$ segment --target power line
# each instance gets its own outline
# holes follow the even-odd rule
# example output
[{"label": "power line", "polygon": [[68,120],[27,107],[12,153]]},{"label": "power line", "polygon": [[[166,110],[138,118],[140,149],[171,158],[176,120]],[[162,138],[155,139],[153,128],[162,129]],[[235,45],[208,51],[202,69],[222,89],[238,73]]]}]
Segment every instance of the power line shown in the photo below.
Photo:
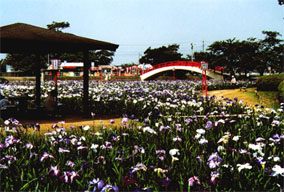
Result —
[{"label": "power line", "polygon": [[123,46],[155,46],[162,45],[177,44],[186,44],[192,42],[190,41],[183,41],[181,42],[169,42],[165,43],[167,42],[161,43],[153,43],[143,44],[145,43],[141,44],[123,44],[123,43],[118,45]]}]

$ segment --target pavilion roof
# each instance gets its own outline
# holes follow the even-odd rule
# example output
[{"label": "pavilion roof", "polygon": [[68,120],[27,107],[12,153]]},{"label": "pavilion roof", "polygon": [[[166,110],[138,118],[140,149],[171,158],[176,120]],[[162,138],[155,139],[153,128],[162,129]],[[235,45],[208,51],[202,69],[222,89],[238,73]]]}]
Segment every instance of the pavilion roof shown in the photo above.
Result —
[{"label": "pavilion roof", "polygon": [[119,45],[111,43],[92,39],[83,37],[77,36],[73,34],[56,31],[50,30],[43,28],[27,24],[21,23],[16,23],[14,24],[8,25],[0,27],[0,53],[42,53],[65,52],[75,52],[89,50],[94,50],[103,49],[115,51]]}]

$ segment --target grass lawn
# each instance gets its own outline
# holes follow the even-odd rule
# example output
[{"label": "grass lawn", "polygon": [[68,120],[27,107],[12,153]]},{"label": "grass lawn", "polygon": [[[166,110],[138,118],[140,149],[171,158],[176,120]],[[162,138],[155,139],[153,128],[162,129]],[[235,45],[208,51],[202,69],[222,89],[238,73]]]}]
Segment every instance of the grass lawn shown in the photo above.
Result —
[{"label": "grass lawn", "polygon": [[[256,88],[250,88],[252,89],[248,89],[247,92],[243,92],[248,95],[247,96],[255,99],[259,104],[259,105],[263,105],[264,107],[269,108],[278,109],[280,106],[278,99],[278,94],[280,94],[276,91],[257,91],[257,94],[256,93]],[[257,95],[258,94],[258,97]]]},{"label": "grass lawn", "polygon": [[236,97],[240,100],[244,100],[244,104],[249,104],[247,105],[254,107],[257,103],[258,105],[262,105],[266,108],[269,108],[278,109],[280,106],[278,99],[278,92],[266,91],[258,91],[256,94],[256,88],[249,88],[245,90],[236,89],[226,90],[222,90],[208,91],[208,95],[211,96],[216,95],[219,99],[221,96],[233,99]]}]

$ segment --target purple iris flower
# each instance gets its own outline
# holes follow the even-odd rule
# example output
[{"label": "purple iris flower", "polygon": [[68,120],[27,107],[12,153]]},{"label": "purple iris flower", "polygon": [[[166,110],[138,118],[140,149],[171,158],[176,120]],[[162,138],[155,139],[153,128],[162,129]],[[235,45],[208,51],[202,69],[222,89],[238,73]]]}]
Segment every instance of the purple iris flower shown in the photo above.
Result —
[{"label": "purple iris flower", "polygon": [[211,173],[211,177],[210,181],[214,186],[217,182],[218,177],[219,179],[219,170],[216,171],[212,172]]},{"label": "purple iris flower", "polygon": [[61,153],[67,152],[68,154],[70,151],[70,150],[62,148],[59,148],[58,152]]},{"label": "purple iris flower", "polygon": [[53,176],[58,176],[60,172],[60,171],[57,166],[51,166],[51,168],[48,173],[48,174],[52,173]]},{"label": "purple iris flower", "polygon": [[71,168],[75,166],[75,163],[69,160],[66,162],[66,165],[71,167]]},{"label": "purple iris flower", "polygon": [[163,149],[159,149],[161,150],[156,150],[156,154],[165,154],[167,152]]},{"label": "purple iris flower", "polygon": [[134,120],[135,119],[135,115],[133,113],[130,117],[131,120]]},{"label": "purple iris flower", "polygon": [[275,140],[280,140],[280,138],[279,134],[276,134],[271,137]]},{"label": "purple iris flower", "polygon": [[211,169],[218,167],[220,163],[221,161],[222,163],[222,159],[217,153],[217,152],[213,153],[209,156],[207,163],[208,165]]},{"label": "purple iris flower", "polygon": [[44,153],[40,159],[40,161],[41,163],[44,159],[49,158],[53,158],[55,157],[51,155],[46,152],[44,152]]},{"label": "purple iris flower", "polygon": [[199,178],[196,176],[194,176],[190,178],[189,177],[188,182],[190,186],[194,186],[195,182],[196,183],[200,185],[201,184]]},{"label": "purple iris flower", "polygon": [[38,154],[34,152],[31,152],[30,155],[30,160],[33,156],[37,156]]},{"label": "purple iris flower", "polygon": [[176,128],[178,132],[179,130],[181,133],[182,128],[181,124],[176,124]]},{"label": "purple iris flower", "polygon": [[187,118],[186,120],[185,118],[185,123],[188,124],[190,124],[193,120],[189,118]]},{"label": "purple iris flower", "polygon": [[104,184],[104,181],[99,179],[99,178],[95,179],[91,180],[93,181],[89,181],[89,186],[92,185],[94,185],[94,189],[93,190],[94,192],[98,190],[99,191],[103,188]]},{"label": "purple iris flower", "polygon": [[66,171],[63,173],[65,174],[60,177],[62,181],[64,181],[66,183],[73,183],[74,179],[78,176],[79,176],[77,172],[73,171],[69,172],[71,171]]},{"label": "purple iris flower", "polygon": [[208,161],[213,161],[211,160],[215,161],[220,162],[222,161],[222,159],[217,153],[216,151],[215,153],[213,153],[209,156]]},{"label": "purple iris flower", "polygon": [[196,158],[199,163],[203,162],[202,161],[202,158],[199,156],[196,157]]},{"label": "purple iris flower", "polygon": [[116,123],[115,122],[115,120],[111,119],[110,122],[112,124]]},{"label": "purple iris flower", "polygon": [[211,121],[207,121],[207,122],[205,126],[206,129],[211,129],[212,128],[212,124],[213,124]]},{"label": "purple iris flower", "polygon": [[53,129],[59,128],[57,124],[55,122],[52,126],[52,130]]},{"label": "purple iris flower", "polygon": [[8,148],[9,146],[17,143],[21,141],[20,140],[16,140],[13,135],[8,135],[10,136],[6,137],[5,142],[5,147]]},{"label": "purple iris flower", "polygon": [[160,180],[160,182],[166,187],[164,188],[168,188],[169,183],[170,185],[171,180],[167,177]]},{"label": "purple iris flower", "polygon": [[1,164],[0,165],[0,169],[8,169],[8,166]]},{"label": "purple iris flower", "polygon": [[109,191],[113,190],[114,192],[118,192],[118,190],[119,190],[117,186],[112,186],[114,185],[107,184],[107,185],[103,187],[101,191]]},{"label": "purple iris flower", "polygon": [[10,163],[17,160],[17,158],[16,157],[8,155],[5,155],[4,159],[8,160],[8,164],[12,164]]}]

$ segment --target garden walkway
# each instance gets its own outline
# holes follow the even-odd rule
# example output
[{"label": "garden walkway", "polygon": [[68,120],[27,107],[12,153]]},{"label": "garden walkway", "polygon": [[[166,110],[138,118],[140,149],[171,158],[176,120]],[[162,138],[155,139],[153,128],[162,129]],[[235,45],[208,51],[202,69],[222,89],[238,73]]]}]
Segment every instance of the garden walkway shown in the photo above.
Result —
[{"label": "garden walkway", "polygon": [[[89,125],[91,127],[96,126],[94,127],[99,127],[103,126],[112,127],[120,126],[121,124],[121,118],[103,117],[95,117],[94,120],[91,118],[85,118],[81,116],[68,116],[66,117],[59,118],[61,117],[59,117],[51,119],[37,120],[20,120],[20,122],[24,125],[30,124],[33,123],[39,123],[42,132],[47,132],[48,128],[50,131],[52,127],[55,123],[59,125],[57,126],[62,126],[62,124],[64,124],[64,128],[69,128],[72,126],[78,127],[79,126],[85,126]],[[111,123],[110,120],[114,120],[114,123]]]}]

